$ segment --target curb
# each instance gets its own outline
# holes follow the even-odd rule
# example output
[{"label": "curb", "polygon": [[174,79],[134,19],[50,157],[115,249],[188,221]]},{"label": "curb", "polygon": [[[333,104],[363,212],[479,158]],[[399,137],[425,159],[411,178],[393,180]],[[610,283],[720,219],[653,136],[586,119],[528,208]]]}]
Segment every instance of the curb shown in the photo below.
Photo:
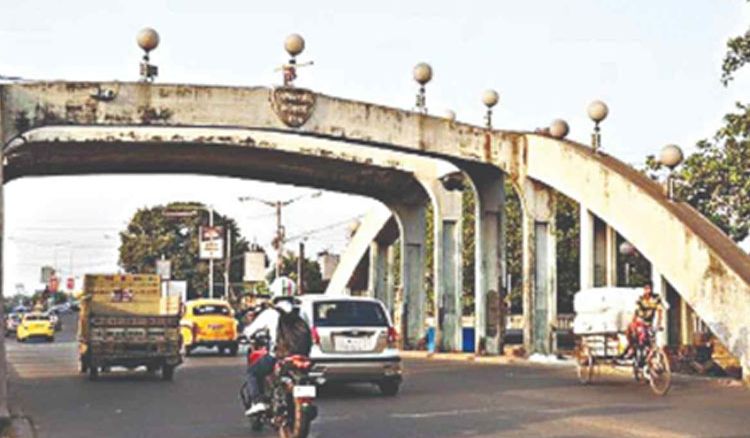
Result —
[{"label": "curb", "polygon": [[[477,356],[472,353],[437,353],[426,351],[410,351],[399,351],[402,358],[460,362],[470,362],[482,364],[509,365],[509,364],[518,365],[557,367],[564,367],[575,368],[575,362],[571,361],[567,362],[563,361],[557,364],[553,364],[531,361],[526,358],[511,356]],[[710,377],[678,373],[674,373],[673,376],[683,379],[698,381],[717,385],[725,387],[743,387],[745,386],[741,380],[722,377]],[[600,365],[596,367],[595,375],[608,375],[626,377],[632,378],[632,368],[624,366]]]}]

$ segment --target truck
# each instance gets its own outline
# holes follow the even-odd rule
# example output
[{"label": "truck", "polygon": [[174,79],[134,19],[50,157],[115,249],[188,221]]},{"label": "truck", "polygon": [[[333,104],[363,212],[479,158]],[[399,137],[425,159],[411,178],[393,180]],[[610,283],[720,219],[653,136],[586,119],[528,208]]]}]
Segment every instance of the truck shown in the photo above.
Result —
[{"label": "truck", "polygon": [[84,290],[80,300],[78,332],[80,372],[88,374],[90,380],[96,380],[101,372],[107,372],[116,366],[125,367],[131,370],[143,366],[151,374],[161,371],[162,380],[172,380],[175,368],[182,362],[179,326],[179,307],[164,301],[172,298],[162,295],[161,280],[159,276],[146,274],[86,274],[84,282]]}]

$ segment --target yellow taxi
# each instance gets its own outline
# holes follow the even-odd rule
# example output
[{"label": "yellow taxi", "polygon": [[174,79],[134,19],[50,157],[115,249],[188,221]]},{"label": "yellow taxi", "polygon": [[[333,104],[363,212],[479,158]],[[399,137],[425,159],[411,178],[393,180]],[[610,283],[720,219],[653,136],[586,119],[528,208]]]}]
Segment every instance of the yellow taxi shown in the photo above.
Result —
[{"label": "yellow taxi", "polygon": [[231,355],[236,355],[238,351],[238,325],[234,316],[234,312],[228,302],[220,299],[197,299],[186,302],[180,325],[182,342],[185,355],[190,355],[195,348],[200,347],[217,348],[219,353]]},{"label": "yellow taxi", "polygon": [[17,328],[16,335],[17,341],[24,342],[31,338],[41,338],[51,342],[54,340],[55,327],[48,314],[40,312],[33,312],[25,314]]}]

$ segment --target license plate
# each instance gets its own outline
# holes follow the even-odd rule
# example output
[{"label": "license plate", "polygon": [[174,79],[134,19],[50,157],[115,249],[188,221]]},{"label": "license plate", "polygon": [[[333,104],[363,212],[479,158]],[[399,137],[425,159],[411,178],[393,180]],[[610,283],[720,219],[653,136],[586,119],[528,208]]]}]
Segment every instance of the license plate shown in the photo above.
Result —
[{"label": "license plate", "polygon": [[293,394],[294,398],[316,398],[316,387],[312,385],[296,385],[293,389]]},{"label": "license plate", "polygon": [[336,350],[339,351],[349,352],[358,351],[363,351],[367,349],[367,338],[363,338],[343,337],[345,338],[337,337],[336,340]]},{"label": "license plate", "polygon": [[221,324],[212,324],[208,326],[210,327],[209,328],[216,331],[217,330],[219,330],[223,328],[223,325]]}]

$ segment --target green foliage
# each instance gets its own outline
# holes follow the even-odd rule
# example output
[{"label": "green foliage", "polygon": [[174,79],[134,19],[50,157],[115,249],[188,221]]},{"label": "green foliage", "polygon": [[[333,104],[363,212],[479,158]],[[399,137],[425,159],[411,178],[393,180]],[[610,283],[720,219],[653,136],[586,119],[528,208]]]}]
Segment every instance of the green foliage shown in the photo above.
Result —
[{"label": "green foliage", "polygon": [[[119,263],[123,270],[130,273],[155,273],[156,263],[162,256],[171,261],[172,279],[188,281],[188,297],[207,296],[209,267],[207,261],[198,259],[199,239],[198,232],[199,226],[208,224],[208,213],[202,204],[193,202],[175,202],[167,205],[140,209],[136,212],[125,230],[120,233]],[[243,255],[248,249],[248,243],[240,234],[235,221],[214,212],[214,224],[231,230],[232,259],[230,269],[230,283],[238,283],[242,282],[243,264]],[[225,261],[217,259],[214,263],[214,284],[223,283]],[[194,210],[198,212],[194,217],[172,218],[164,216],[165,210]],[[221,295],[224,289],[216,287],[215,296]]]},{"label": "green foliage", "polygon": [[573,311],[572,303],[574,293],[580,290],[580,208],[578,203],[556,191],[556,209],[557,281],[558,313],[569,313]]},{"label": "green foliage", "polygon": [[[305,258],[303,267],[304,271],[304,284],[303,288],[305,293],[321,293],[325,291],[319,264],[316,261]],[[285,276],[296,282],[298,277],[297,273],[298,255],[291,252],[287,252],[282,259],[281,276]],[[274,269],[269,273],[269,283],[272,283],[276,277]]]},{"label": "green foliage", "polygon": [[512,313],[522,313],[522,282],[523,278],[522,273],[523,266],[522,247],[522,222],[523,218],[521,201],[515,188],[510,182],[506,182],[504,188],[505,192],[506,248],[506,268],[511,280],[508,298],[511,304],[510,308]]},{"label": "green foliage", "polygon": [[750,29],[744,34],[731,38],[727,43],[727,51],[722,66],[722,75],[721,80],[725,87],[734,79],[734,74],[745,65],[750,63]]},{"label": "green foliage", "polygon": [[[750,154],[750,106],[737,103],[738,112],[727,114],[724,118],[725,124],[712,139],[698,142],[696,152],[687,157],[683,165],[675,171],[676,186],[675,191],[677,199],[688,202],[731,237],[736,243],[744,240],[750,232]],[[647,160],[647,170],[653,178],[661,166],[651,155]]]}]

